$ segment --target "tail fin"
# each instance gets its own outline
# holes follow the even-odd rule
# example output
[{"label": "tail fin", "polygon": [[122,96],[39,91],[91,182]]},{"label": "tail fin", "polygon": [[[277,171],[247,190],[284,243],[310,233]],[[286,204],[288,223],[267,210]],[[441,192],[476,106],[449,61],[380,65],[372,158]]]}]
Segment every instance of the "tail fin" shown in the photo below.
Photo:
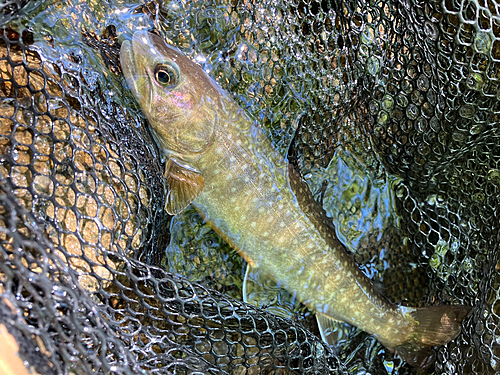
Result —
[{"label": "tail fin", "polygon": [[395,348],[398,355],[411,365],[424,368],[430,365],[434,360],[434,352],[431,347],[443,345],[455,338],[460,332],[461,326],[461,322],[469,312],[470,307],[462,306],[436,306],[419,308],[409,314],[419,323],[410,337],[405,343]]}]

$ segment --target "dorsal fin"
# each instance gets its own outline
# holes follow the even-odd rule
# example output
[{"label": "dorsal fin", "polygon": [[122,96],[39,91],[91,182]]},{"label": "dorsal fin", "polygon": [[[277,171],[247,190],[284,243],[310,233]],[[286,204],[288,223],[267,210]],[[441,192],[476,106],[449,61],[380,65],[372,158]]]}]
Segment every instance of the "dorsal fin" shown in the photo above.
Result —
[{"label": "dorsal fin", "polygon": [[200,194],[204,187],[204,179],[200,171],[191,166],[181,162],[175,158],[171,157],[168,160],[165,170],[165,176],[169,189],[166,199],[165,209],[169,214],[174,215],[178,214],[192,202]]}]

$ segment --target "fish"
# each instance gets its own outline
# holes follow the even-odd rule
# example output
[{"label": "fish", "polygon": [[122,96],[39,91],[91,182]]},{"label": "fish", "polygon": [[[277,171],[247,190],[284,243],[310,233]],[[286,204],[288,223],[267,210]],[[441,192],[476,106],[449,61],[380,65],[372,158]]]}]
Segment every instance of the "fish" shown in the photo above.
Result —
[{"label": "fish", "polygon": [[198,65],[173,46],[168,45],[160,36],[144,30],[134,32],[131,40],[123,41],[120,51],[120,63],[125,80],[148,121],[153,136],[166,160],[164,176],[168,187],[164,209],[171,215],[177,214],[191,204],[214,230],[251,264],[271,275],[287,290],[315,312],[322,329],[337,321],[347,322],[376,337],[378,341],[413,366],[428,367],[434,359],[433,347],[443,345],[457,337],[461,329],[461,322],[471,309],[461,305],[445,305],[415,308],[390,303],[376,291],[372,282],[357,266],[335,233],[333,224],[317,206],[307,185],[293,166],[273,148],[261,125],[256,121]]}]

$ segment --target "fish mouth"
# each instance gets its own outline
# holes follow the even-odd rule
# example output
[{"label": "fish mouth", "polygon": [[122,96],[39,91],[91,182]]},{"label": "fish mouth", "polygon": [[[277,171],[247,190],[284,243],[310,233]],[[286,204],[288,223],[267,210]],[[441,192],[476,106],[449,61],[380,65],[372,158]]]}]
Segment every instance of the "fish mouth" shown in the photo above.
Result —
[{"label": "fish mouth", "polygon": [[145,31],[139,31],[134,33],[131,41],[124,41],[120,49],[120,63],[124,77],[128,86],[143,109],[149,113],[151,109],[153,91],[152,86],[151,78],[147,71],[151,69],[151,60],[149,56],[151,53],[151,49],[148,45],[148,33]]}]

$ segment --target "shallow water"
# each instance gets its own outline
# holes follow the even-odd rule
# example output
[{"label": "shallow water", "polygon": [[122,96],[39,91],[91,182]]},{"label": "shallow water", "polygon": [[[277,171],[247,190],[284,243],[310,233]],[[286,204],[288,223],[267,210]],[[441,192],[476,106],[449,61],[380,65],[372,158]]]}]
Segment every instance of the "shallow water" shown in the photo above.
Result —
[{"label": "shallow water", "polygon": [[[257,18],[253,19],[244,14],[241,20],[230,4],[195,1],[166,1],[161,8],[154,1],[145,6],[136,2],[112,1],[105,4],[101,2],[50,1],[39,5],[31,18],[19,18],[11,26],[31,29],[35,38],[34,47],[40,54],[58,62],[64,78],[63,83],[73,97],[81,98],[80,106],[94,108],[97,104],[106,117],[106,109],[118,105],[133,116],[126,126],[139,128],[143,119],[137,105],[129,92],[116,64],[107,65],[102,53],[87,43],[82,33],[99,36],[111,46],[107,51],[113,58],[120,41],[130,37],[135,30],[156,28],[168,40],[201,65],[265,128],[276,148],[285,156],[299,125],[299,120],[306,110],[316,108],[311,92],[322,90],[308,75],[313,67],[301,67],[300,61],[319,52],[310,51],[301,56],[293,56],[293,64],[286,60],[278,42],[283,35],[273,35],[273,28],[261,28],[261,19],[272,19],[276,26],[292,17],[278,11],[274,14],[266,14],[266,9],[256,9]],[[406,285],[426,285],[426,280],[407,246],[407,240],[399,229],[400,220],[395,202],[399,191],[407,189],[403,182],[382,169],[374,172],[368,155],[357,153],[348,147],[338,147],[327,165],[304,168],[305,178],[312,191],[323,197],[323,206],[335,224],[337,234],[369,277],[384,284],[388,298],[397,302],[421,303],[426,295],[425,286],[411,296]],[[165,251],[162,265],[168,270],[241,299],[241,286],[244,275],[244,263],[238,255],[201,221],[192,209],[173,219],[170,226],[171,243]],[[444,281],[460,267],[467,272],[475,266],[472,258],[465,258],[463,264],[447,264],[447,257],[460,246],[460,241],[450,235],[447,240],[438,241],[430,258],[430,268]],[[374,340],[347,328],[344,359],[357,364],[355,357],[373,358],[385,350]],[[309,319],[311,313],[294,303],[290,304],[279,295],[277,305],[297,321],[301,319],[314,331],[314,322]],[[350,87],[334,74],[330,79],[340,94],[348,96]],[[382,69],[374,58],[365,61],[368,74],[375,75]],[[430,194],[426,201],[428,205],[447,207],[437,196]],[[400,362],[393,363],[389,360],[385,366],[388,373],[398,373]],[[56,112],[63,107],[56,100],[46,104]],[[323,54],[334,55],[340,51],[335,45]],[[384,110],[378,112],[379,122],[386,122]],[[159,156],[154,143],[147,147]],[[371,44],[369,32],[363,41],[367,45]],[[72,77],[81,81],[81,85],[72,85]],[[268,307],[270,300],[264,299],[259,303]],[[74,224],[68,219],[67,225],[70,229]]]}]

